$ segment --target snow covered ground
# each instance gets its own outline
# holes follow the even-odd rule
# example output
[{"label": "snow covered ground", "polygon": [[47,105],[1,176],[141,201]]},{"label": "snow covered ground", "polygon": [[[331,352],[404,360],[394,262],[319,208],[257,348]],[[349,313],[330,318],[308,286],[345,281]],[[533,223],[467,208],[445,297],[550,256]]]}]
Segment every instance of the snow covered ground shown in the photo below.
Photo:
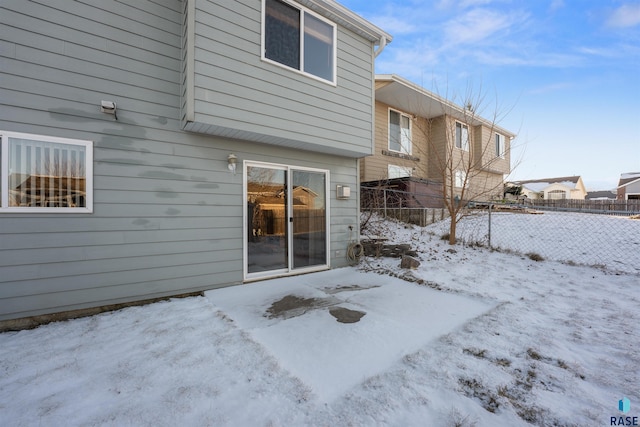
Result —
[{"label": "snow covered ground", "polygon": [[[365,425],[502,426],[524,425],[609,426],[611,417],[640,415],[640,276],[546,260],[538,263],[525,256],[479,248],[447,245],[433,229],[377,222],[371,232],[388,236],[391,242],[410,243],[419,250],[422,266],[409,272],[400,269],[398,259],[366,259],[357,267],[263,282],[208,292],[206,297],[178,299],[40,327],[34,330],[0,334],[0,424],[14,426],[104,425],[355,426]],[[273,304],[290,294],[323,302],[312,309],[271,316]],[[339,323],[327,312],[337,305],[366,313],[357,323]],[[616,408],[623,395],[631,400],[631,411],[624,415]],[[401,281],[399,275],[416,282]]]}]

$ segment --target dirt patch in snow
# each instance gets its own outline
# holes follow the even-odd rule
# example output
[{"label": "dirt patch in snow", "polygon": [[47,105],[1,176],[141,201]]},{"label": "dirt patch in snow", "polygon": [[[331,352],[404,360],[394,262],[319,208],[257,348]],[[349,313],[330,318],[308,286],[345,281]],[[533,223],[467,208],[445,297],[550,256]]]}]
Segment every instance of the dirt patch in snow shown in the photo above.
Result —
[{"label": "dirt patch in snow", "polygon": [[[271,319],[278,318],[283,319],[287,319],[300,316],[310,311],[320,309],[331,307],[329,312],[339,323],[356,323],[366,314],[365,312],[353,310],[337,306],[344,301],[332,296],[324,298],[305,298],[294,295],[288,295],[272,303],[270,307],[266,310],[265,316]],[[336,292],[348,290],[360,290],[366,288],[354,287],[347,289],[335,289]]]},{"label": "dirt patch in snow", "polygon": [[332,316],[336,318],[338,322],[343,323],[355,323],[360,321],[360,319],[367,313],[360,311],[352,310],[342,307],[331,308],[329,312]]}]

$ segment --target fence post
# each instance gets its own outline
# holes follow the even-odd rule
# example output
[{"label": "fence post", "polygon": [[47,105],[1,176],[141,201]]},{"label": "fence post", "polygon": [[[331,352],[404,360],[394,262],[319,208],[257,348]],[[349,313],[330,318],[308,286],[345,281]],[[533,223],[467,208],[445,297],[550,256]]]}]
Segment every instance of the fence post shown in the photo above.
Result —
[{"label": "fence post", "polygon": [[488,208],[488,247],[491,248],[491,218],[492,204],[490,201]]},{"label": "fence post", "polygon": [[387,190],[385,189],[383,189],[384,203],[384,217],[386,220],[387,216]]}]

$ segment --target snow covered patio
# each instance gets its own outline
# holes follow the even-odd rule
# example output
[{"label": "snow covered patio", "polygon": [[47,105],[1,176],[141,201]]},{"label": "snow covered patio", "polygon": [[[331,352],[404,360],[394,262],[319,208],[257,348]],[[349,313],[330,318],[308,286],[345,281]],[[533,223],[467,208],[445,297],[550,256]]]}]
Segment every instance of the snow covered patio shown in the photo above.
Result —
[{"label": "snow covered patio", "polygon": [[[203,297],[176,299],[69,321],[54,323],[30,330],[0,334],[0,424],[14,426],[311,426],[560,426],[608,426],[612,416],[639,416],[640,388],[640,276],[551,261],[535,261],[526,256],[474,247],[449,246],[429,229],[382,222],[380,232],[392,242],[410,243],[418,252],[423,265],[410,273],[425,282],[422,286],[391,277],[405,274],[396,258],[367,258],[360,266],[218,290]],[[365,313],[356,323],[340,323],[330,312],[339,307]],[[583,236],[574,232],[576,242],[562,242],[584,253]],[[632,407],[626,415],[618,410],[618,400],[628,397]]]},{"label": "snow covered patio", "polygon": [[[454,330],[467,321],[485,312],[494,306],[478,299],[440,292],[395,278],[371,273],[356,273],[340,269],[324,272],[255,283],[237,288],[229,288],[205,292],[209,301],[278,360],[282,367],[301,380],[323,401],[331,401],[368,378],[385,371],[404,356],[414,352],[434,339]],[[346,309],[363,316],[357,322],[342,323],[335,309]],[[286,310],[273,310],[282,302],[288,299],[299,303]]]}]

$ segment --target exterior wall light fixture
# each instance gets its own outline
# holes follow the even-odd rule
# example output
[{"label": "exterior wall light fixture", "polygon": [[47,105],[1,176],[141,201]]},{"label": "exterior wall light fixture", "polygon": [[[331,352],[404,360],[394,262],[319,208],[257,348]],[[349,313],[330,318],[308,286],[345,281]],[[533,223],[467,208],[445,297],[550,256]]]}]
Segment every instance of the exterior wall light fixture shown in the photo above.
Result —
[{"label": "exterior wall light fixture", "polygon": [[228,168],[235,176],[236,172],[237,163],[238,159],[237,156],[232,153],[230,154],[229,154],[227,158],[228,164]]},{"label": "exterior wall light fixture", "polygon": [[101,112],[104,113],[109,114],[113,114],[115,119],[116,121],[117,119],[117,106],[115,102],[111,101],[106,101],[102,100],[101,103]]}]

